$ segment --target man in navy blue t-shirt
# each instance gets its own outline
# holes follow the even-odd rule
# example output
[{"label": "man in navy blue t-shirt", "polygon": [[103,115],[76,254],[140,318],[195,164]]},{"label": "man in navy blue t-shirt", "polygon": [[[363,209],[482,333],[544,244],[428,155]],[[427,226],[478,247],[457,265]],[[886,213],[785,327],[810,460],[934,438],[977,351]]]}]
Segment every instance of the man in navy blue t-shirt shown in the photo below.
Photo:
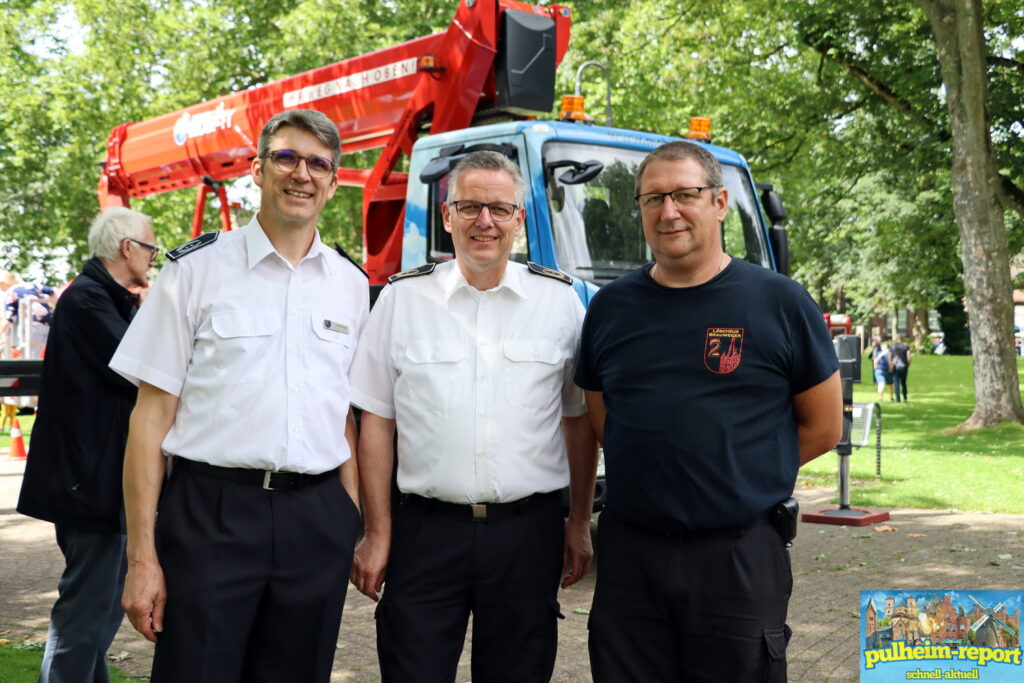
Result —
[{"label": "man in navy blue t-shirt", "polygon": [[590,655],[595,681],[705,680],[710,681],[786,681],[785,648],[791,632],[784,622],[793,580],[784,540],[769,521],[773,509],[791,495],[799,466],[834,447],[840,436],[842,407],[837,357],[818,307],[803,288],[787,278],[723,253],[720,228],[729,204],[718,161],[698,143],[671,142],[653,151],[637,170],[636,191],[645,237],[656,262],[607,285],[592,300],[584,325],[576,383],[586,391],[589,411],[604,446],[608,492],[599,527],[597,585],[590,620]]}]

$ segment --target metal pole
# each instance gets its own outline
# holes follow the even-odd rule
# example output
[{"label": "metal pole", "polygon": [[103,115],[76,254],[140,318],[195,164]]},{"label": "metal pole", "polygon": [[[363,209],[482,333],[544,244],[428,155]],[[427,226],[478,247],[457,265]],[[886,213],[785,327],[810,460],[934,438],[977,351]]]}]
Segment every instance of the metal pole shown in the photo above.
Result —
[{"label": "metal pole", "polygon": [[882,440],[882,409],[880,404],[876,403],[875,421],[876,435],[876,477],[881,479],[881,466]]},{"label": "metal pole", "polygon": [[603,64],[597,61],[590,60],[583,63],[577,70],[575,92],[577,96],[582,95],[581,84],[582,71],[589,66],[597,66],[603,70],[606,78],[606,126],[612,126],[612,118],[610,96],[611,91],[610,86],[610,76],[607,67]]},{"label": "metal pole", "polygon": [[850,456],[846,454],[839,454],[839,498],[840,508],[845,510],[850,508],[849,475],[849,462]]}]

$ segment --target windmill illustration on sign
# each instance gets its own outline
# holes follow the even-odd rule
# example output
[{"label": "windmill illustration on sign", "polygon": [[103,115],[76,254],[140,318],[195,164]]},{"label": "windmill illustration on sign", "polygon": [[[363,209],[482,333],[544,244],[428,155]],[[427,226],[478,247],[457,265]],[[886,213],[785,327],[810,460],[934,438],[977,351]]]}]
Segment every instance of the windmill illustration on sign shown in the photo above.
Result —
[{"label": "windmill illustration on sign", "polygon": [[1014,640],[1018,635],[1016,630],[997,616],[998,612],[1004,608],[1004,604],[1000,603],[993,608],[989,608],[984,605],[972,595],[967,595],[975,602],[982,615],[970,625],[970,630],[975,634],[974,645],[995,648],[1010,646],[1010,642],[1003,645],[1000,631],[1001,629]]}]

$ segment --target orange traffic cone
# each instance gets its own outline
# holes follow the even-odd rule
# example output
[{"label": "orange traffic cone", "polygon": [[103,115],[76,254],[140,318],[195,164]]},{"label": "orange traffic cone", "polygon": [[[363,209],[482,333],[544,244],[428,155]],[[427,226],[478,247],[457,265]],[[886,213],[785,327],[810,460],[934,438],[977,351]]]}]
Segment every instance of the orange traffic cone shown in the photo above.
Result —
[{"label": "orange traffic cone", "polygon": [[14,417],[10,433],[10,458],[17,459],[23,460],[27,458],[27,454],[18,419]]}]

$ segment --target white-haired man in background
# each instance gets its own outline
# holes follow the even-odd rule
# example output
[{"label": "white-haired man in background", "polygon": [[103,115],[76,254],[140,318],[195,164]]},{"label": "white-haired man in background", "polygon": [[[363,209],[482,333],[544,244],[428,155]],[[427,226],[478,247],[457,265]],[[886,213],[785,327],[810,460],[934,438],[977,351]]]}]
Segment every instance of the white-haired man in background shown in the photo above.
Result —
[{"label": "white-haired man in background", "polygon": [[125,574],[125,545],[121,477],[128,421],[137,393],[136,387],[107,367],[138,306],[139,299],[129,288],[147,286],[147,272],[158,252],[148,216],[117,206],[98,215],[90,229],[88,240],[91,257],[69,287],[65,290],[54,313],[42,372],[38,412],[17,509],[20,513],[54,523],[57,542],[67,563],[58,585],[59,596],[52,610],[50,626],[39,680],[43,683],[61,681],[108,681],[106,654],[124,615],[119,602]]}]

